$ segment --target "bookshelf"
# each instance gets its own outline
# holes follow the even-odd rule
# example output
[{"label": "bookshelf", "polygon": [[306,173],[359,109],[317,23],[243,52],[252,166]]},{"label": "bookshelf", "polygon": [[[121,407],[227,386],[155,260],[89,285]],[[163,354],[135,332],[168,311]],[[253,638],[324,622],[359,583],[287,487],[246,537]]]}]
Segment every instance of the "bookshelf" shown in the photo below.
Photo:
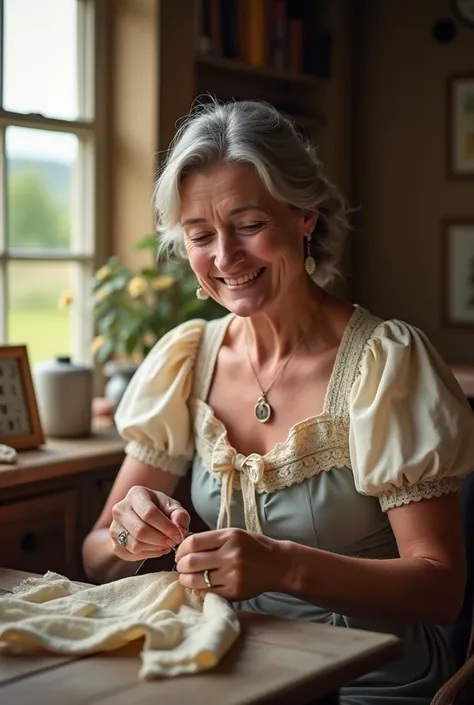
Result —
[{"label": "bookshelf", "polygon": [[[327,25],[327,10],[330,0],[166,0],[161,4],[160,31],[159,151],[166,149],[175,131],[177,121],[186,114],[196,100],[204,101],[212,95],[224,100],[257,99],[268,101],[294,120],[310,140],[320,143],[326,122],[326,97],[331,78],[331,33]],[[275,24],[275,18],[280,20],[279,29]]]},{"label": "bookshelf", "polygon": [[295,84],[308,87],[317,90],[321,88],[324,80],[305,74],[292,73],[285,70],[279,70],[272,68],[265,68],[253,65],[237,59],[229,59],[224,57],[207,54],[201,54],[197,51],[196,58],[197,67],[203,69],[213,69],[224,73],[231,72],[244,75],[251,80],[257,80],[274,81],[280,83],[282,86],[286,84]]}]

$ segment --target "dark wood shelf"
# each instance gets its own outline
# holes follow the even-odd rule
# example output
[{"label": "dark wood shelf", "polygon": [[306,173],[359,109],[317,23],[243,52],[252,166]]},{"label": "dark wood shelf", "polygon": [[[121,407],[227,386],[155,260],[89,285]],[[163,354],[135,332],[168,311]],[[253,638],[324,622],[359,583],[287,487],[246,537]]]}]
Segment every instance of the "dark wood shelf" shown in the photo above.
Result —
[{"label": "dark wood shelf", "polygon": [[321,88],[325,83],[324,79],[320,79],[316,77],[304,74],[298,74],[285,71],[280,71],[273,69],[260,68],[243,62],[238,60],[234,60],[216,56],[198,53],[196,56],[196,65],[199,67],[217,70],[224,72],[232,72],[254,78],[257,80],[264,80],[295,85],[303,85],[315,89]]},{"label": "dark wood shelf", "polygon": [[290,118],[293,122],[299,125],[305,129],[311,130],[315,130],[323,127],[326,123],[326,118],[322,115],[311,115],[291,113],[287,113],[286,111],[282,110],[283,114]]}]

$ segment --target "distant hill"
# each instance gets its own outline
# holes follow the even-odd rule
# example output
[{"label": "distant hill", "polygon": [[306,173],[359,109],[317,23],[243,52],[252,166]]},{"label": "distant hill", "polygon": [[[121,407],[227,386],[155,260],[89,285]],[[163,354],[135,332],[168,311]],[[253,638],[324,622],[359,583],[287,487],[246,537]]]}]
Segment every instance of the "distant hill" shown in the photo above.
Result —
[{"label": "distant hill", "polygon": [[25,158],[12,158],[7,162],[12,175],[23,172],[33,171],[41,175],[47,185],[48,190],[55,201],[61,207],[68,207],[70,198],[72,171],[69,165],[61,162],[53,161],[49,161],[37,159],[33,160]]}]

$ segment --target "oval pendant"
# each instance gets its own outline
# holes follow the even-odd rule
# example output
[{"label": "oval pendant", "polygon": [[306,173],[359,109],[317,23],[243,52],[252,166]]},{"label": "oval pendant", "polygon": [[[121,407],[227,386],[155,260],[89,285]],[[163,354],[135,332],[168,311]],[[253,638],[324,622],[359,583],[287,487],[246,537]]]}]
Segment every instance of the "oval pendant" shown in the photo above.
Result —
[{"label": "oval pendant", "polygon": [[272,411],[270,406],[264,396],[260,396],[254,410],[256,419],[261,423],[266,423],[270,419]]}]

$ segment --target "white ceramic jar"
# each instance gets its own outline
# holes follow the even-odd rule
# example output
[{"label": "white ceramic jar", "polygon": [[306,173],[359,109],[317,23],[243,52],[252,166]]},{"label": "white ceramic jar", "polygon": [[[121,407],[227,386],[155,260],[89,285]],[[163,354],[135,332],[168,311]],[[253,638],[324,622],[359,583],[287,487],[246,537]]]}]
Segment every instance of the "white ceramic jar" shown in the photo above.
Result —
[{"label": "white ceramic jar", "polygon": [[88,367],[74,364],[69,357],[58,357],[54,360],[38,364],[33,367],[33,375],[39,411],[44,433],[47,437],[58,438],[72,438],[89,436],[91,431],[92,401],[93,375],[92,369]]}]

